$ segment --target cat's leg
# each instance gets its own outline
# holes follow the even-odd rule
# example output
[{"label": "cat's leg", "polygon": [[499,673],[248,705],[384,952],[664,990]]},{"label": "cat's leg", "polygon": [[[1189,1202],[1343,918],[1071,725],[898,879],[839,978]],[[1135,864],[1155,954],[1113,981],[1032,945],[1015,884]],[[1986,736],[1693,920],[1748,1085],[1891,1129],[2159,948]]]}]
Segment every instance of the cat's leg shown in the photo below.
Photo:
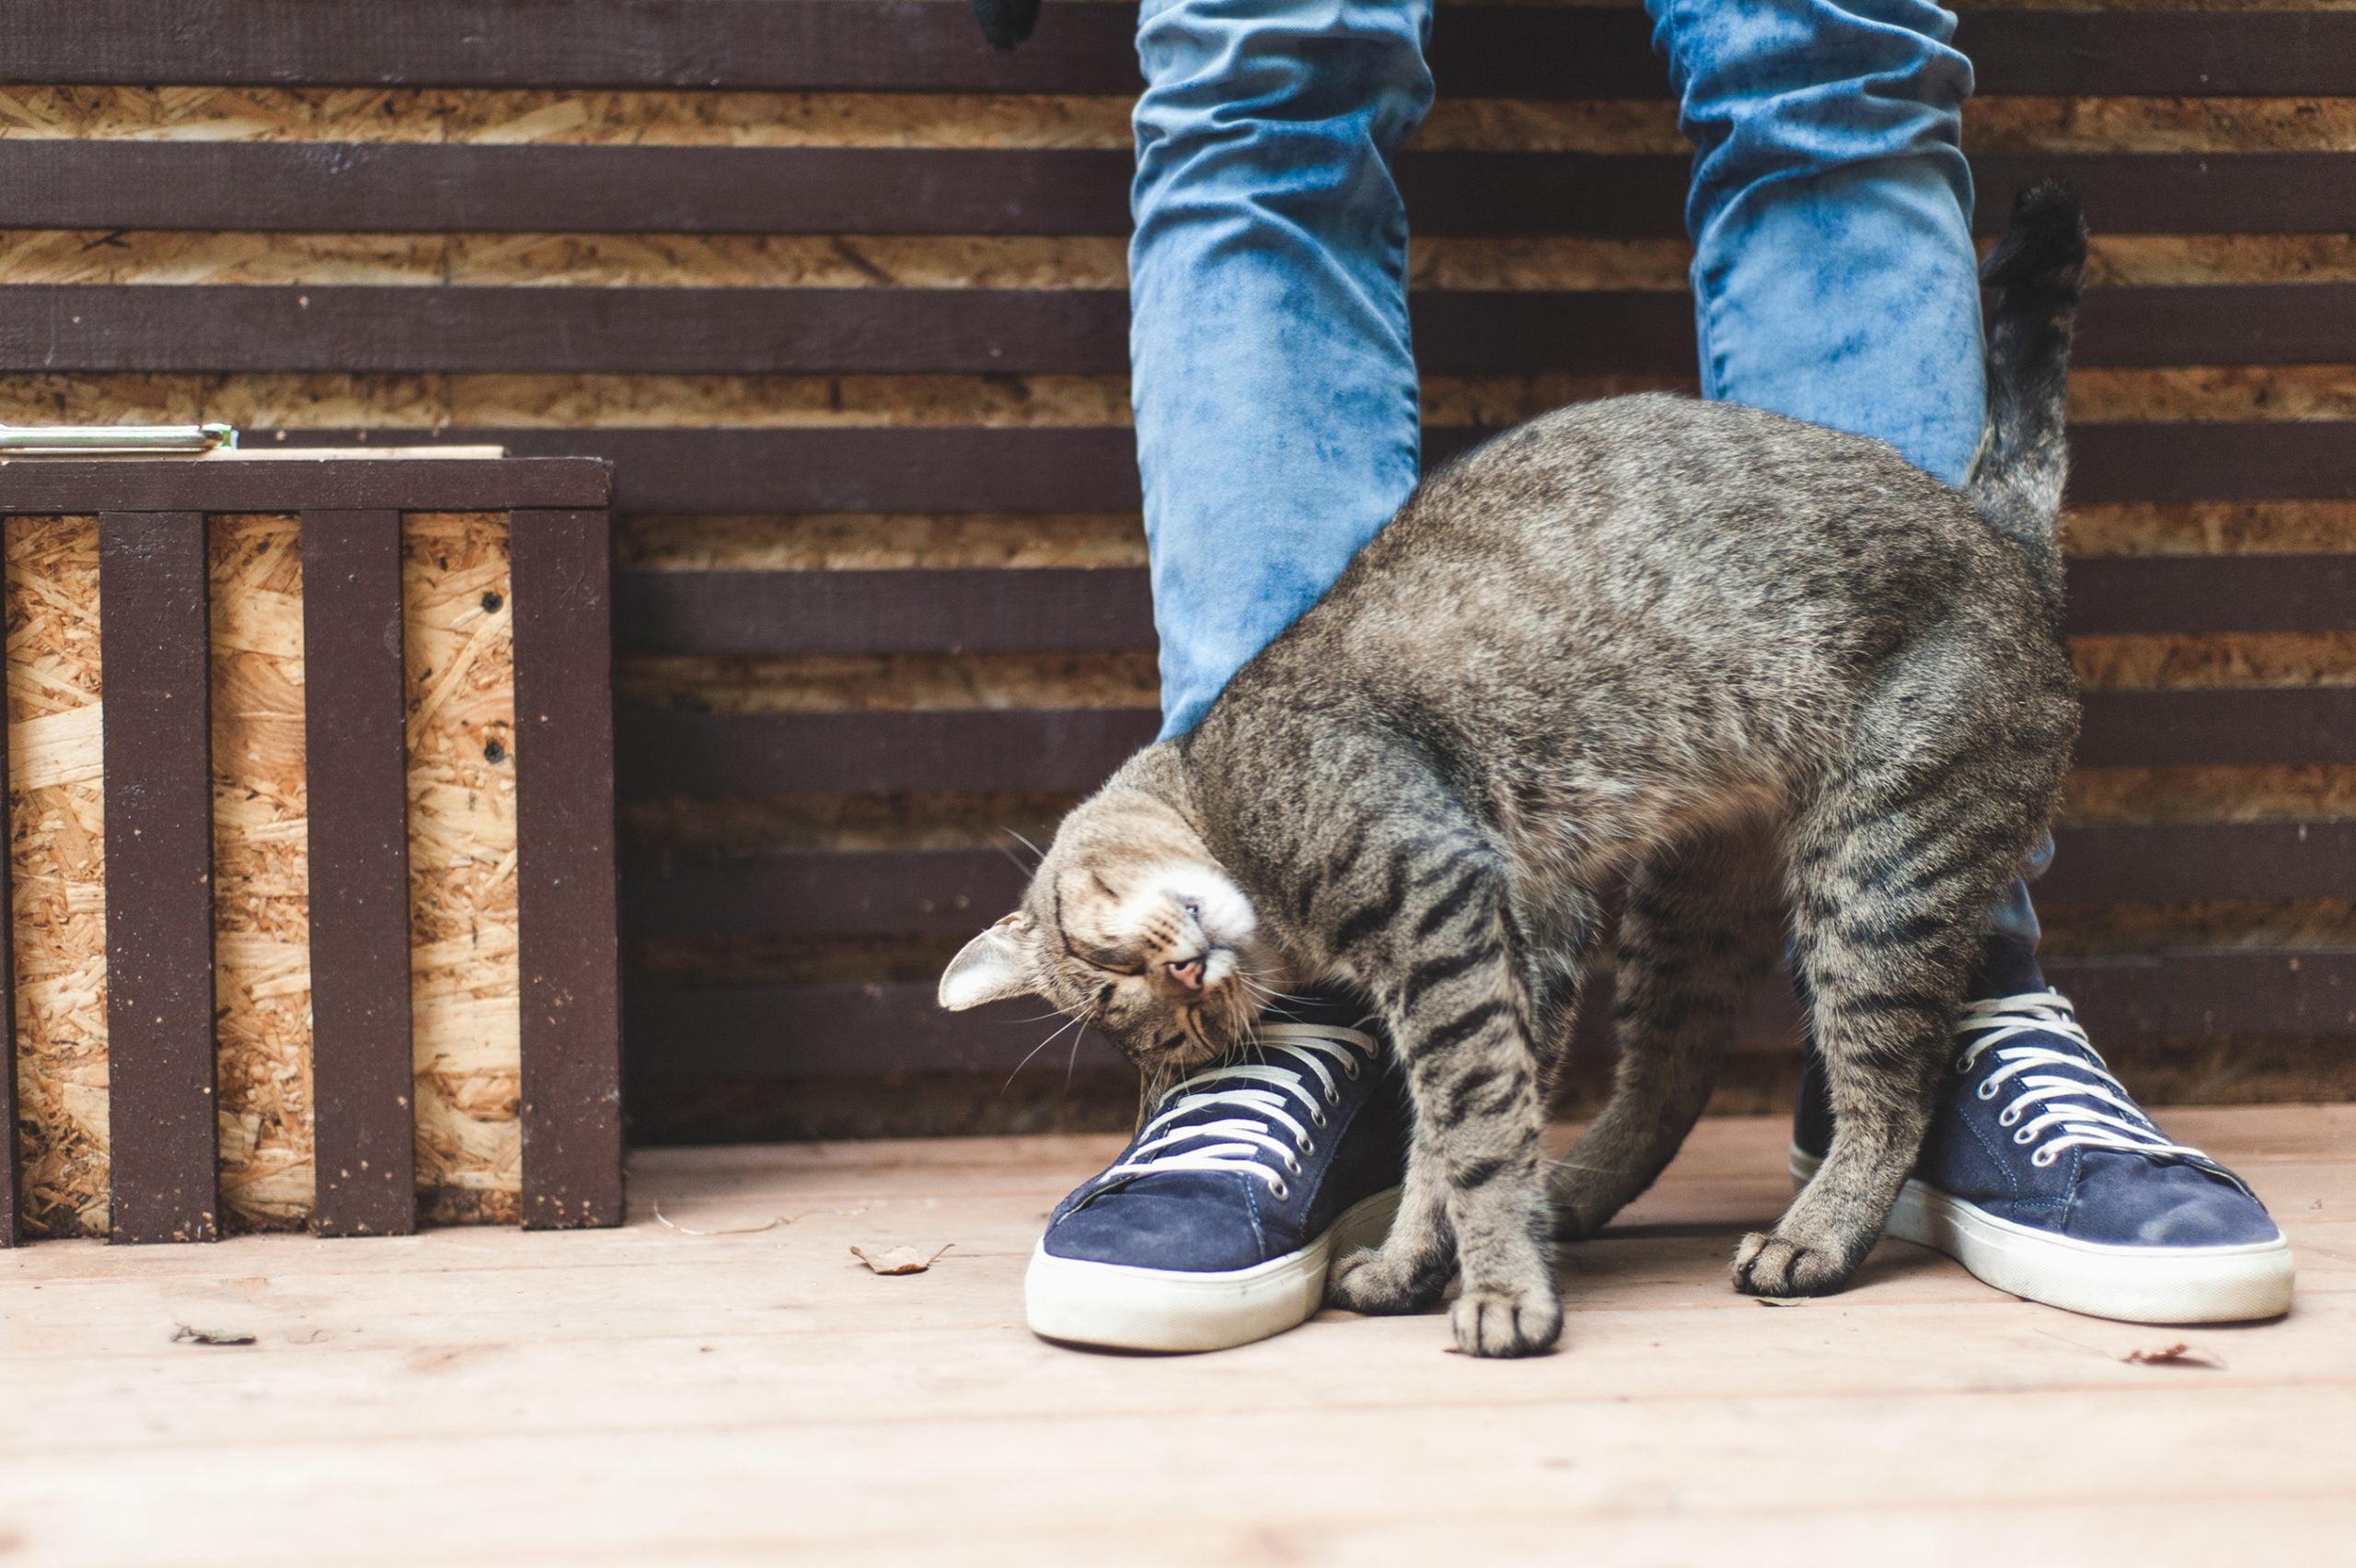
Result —
[{"label": "cat's leg", "polygon": [[1874,763],[1859,762],[1801,815],[1790,853],[1796,959],[1826,1073],[1837,1126],[1824,1162],[1771,1231],[1744,1237],[1733,1262],[1734,1283],[1746,1293],[1774,1296],[1823,1294],[1842,1288],[1872,1247],[1920,1151],[1969,972],[1983,940],[1985,913],[2022,864],[2038,824],[1997,743],[1909,759],[1893,738]]},{"label": "cat's leg", "polygon": [[1530,1042],[1531,1009],[1503,856],[1472,832],[1433,834],[1428,822],[1413,837],[1391,837],[1380,872],[1358,880],[1358,905],[1333,924],[1343,962],[1383,1005],[1405,1072],[1416,1121],[1399,1224],[1382,1248],[1343,1261],[1329,1289],[1335,1304],[1367,1311],[1395,1311],[1426,1302],[1447,1277],[1450,1239],[1461,1285],[1450,1320],[1459,1349],[1479,1355],[1519,1355],[1553,1345],[1562,1324],[1544,1197],[1539,1060]]},{"label": "cat's leg", "polygon": [[1762,823],[1692,834],[1654,854],[1630,879],[1620,928],[1615,1009],[1619,1048],[1611,1099],[1549,1179],[1556,1236],[1568,1239],[1590,1236],[1652,1183],[1676,1153],[1707,1102],[1743,997],[1773,969],[1784,932],[1783,893],[1774,839]]}]

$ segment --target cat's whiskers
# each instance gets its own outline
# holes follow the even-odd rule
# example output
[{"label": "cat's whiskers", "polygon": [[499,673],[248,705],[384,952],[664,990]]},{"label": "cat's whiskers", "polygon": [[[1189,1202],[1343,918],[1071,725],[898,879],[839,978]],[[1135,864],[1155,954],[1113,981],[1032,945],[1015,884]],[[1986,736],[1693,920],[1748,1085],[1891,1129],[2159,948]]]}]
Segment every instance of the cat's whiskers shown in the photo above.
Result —
[{"label": "cat's whiskers", "polygon": [[[1011,1073],[999,1092],[1002,1096],[1031,1061],[1066,1032],[1084,1024],[1090,1016],[1084,1013],[1070,1017],[1066,1023],[1052,1032],[1032,1048]],[[1077,1036],[1075,1036],[1075,1051],[1077,1044]]]}]

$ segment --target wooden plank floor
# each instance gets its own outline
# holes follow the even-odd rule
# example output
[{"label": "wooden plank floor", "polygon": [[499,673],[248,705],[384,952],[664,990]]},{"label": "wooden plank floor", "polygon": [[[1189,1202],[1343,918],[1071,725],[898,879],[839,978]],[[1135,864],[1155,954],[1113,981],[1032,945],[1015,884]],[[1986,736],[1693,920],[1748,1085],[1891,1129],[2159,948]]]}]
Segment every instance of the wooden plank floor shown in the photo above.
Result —
[{"label": "wooden plank floor", "polygon": [[[1447,1353],[1443,1320],[1326,1318],[1272,1342],[1218,1355],[1164,1358],[1080,1354],[1035,1342],[1020,1325],[1020,1273],[1047,1207],[1111,1149],[1106,1139],[1050,1138],[643,1152],[634,1159],[630,1225],[607,1233],[454,1230],[357,1241],[272,1237],[142,1250],[66,1241],[1,1255],[0,1562],[17,1563],[697,1562],[728,1561],[1280,1564],[1530,1560],[1658,1563],[2168,1562],[2346,1562],[2356,1549],[2356,1106],[2178,1111],[2169,1125],[2243,1169],[2294,1239],[2301,1275],[2294,1313],[2271,1326],[2170,1331],[2110,1323],[2015,1302],[1920,1249],[1886,1242],[1847,1297],[1774,1309],[1733,1296],[1722,1274],[1736,1234],[1782,1204],[1780,1122],[1708,1122],[1655,1193],[1565,1263],[1572,1310],[1564,1351],[1533,1363],[1485,1364]],[[847,1254],[852,1243],[952,1248],[928,1274],[878,1278]],[[2181,1343],[2208,1365],[2135,1365],[2121,1357]],[[680,1227],[789,1223],[753,1234],[693,1236],[653,1220],[653,1204]],[[173,1343],[179,1326],[255,1336],[242,1348]]]}]

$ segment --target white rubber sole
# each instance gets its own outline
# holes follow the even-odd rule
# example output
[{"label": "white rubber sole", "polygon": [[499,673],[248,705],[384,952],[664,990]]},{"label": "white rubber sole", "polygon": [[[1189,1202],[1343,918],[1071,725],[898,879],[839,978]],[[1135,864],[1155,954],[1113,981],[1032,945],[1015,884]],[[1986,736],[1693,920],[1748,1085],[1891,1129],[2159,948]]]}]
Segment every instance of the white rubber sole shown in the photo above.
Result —
[{"label": "white rubber sole", "polygon": [[1110,1348],[1163,1352],[1198,1352],[1232,1347],[1281,1332],[1309,1319],[1322,1304],[1329,1268],[1334,1257],[1380,1243],[1387,1235],[1399,1202],[1398,1188],[1369,1196],[1343,1213],[1330,1228],[1303,1248],[1248,1269],[1218,1274],[1188,1273],[1060,1258],[1036,1249],[1025,1276],[1026,1320],[1033,1332],[1050,1340]]},{"label": "white rubber sole", "polygon": [[[1946,1253],[1985,1283],[2019,1297],[2086,1315],[2126,1321],[2163,1324],[2244,1321],[2280,1316],[2291,1306],[2295,1266],[2286,1239],[2231,1246],[2172,1248],[2097,1244],[2058,1236],[2008,1220],[1910,1178],[1893,1208],[1885,1233]],[[1821,1161],[1795,1146],[1789,1162],[1796,1184],[1806,1183]]]}]

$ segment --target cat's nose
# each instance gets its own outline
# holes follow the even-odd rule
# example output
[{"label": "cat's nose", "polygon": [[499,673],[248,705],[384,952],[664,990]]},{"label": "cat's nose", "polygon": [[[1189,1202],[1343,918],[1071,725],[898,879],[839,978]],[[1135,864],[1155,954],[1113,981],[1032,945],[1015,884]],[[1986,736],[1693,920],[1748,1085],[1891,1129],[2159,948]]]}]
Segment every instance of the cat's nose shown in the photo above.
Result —
[{"label": "cat's nose", "polygon": [[1163,965],[1164,973],[1172,979],[1187,990],[1199,990],[1203,984],[1205,966],[1204,957],[1199,954],[1184,959],[1170,961]]}]

